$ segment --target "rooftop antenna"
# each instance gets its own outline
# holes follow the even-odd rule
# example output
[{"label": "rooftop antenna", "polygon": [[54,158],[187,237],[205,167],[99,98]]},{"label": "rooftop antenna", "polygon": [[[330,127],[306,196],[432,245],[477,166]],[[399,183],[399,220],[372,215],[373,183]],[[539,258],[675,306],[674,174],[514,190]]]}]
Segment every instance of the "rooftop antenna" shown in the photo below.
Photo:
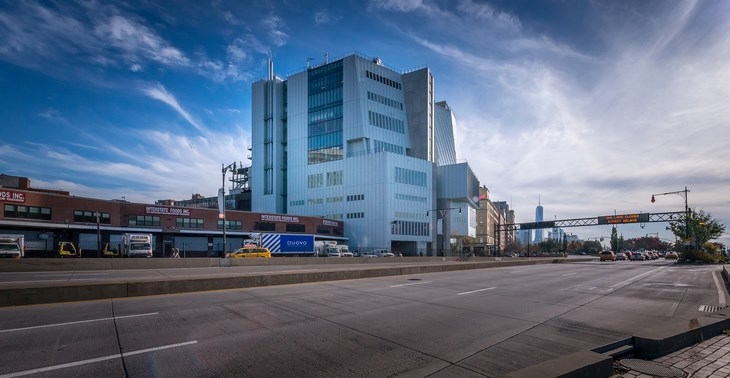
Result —
[{"label": "rooftop antenna", "polygon": [[307,58],[307,69],[311,68],[310,67],[310,62],[314,59],[312,58]]},{"label": "rooftop antenna", "polygon": [[325,61],[323,62],[326,64],[328,64],[328,52],[325,52],[324,57]]}]

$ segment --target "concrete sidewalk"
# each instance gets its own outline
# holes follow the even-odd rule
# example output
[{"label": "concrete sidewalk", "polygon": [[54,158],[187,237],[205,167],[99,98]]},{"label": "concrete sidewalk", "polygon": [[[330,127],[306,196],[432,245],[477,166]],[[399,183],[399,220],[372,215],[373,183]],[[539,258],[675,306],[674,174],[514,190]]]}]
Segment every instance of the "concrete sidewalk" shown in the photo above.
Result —
[{"label": "concrete sidewalk", "polygon": [[614,364],[614,374],[611,378],[685,377],[712,378],[730,377],[730,331],[725,331],[724,333],[697,344],[656,359],[651,361],[635,359],[619,359]]}]

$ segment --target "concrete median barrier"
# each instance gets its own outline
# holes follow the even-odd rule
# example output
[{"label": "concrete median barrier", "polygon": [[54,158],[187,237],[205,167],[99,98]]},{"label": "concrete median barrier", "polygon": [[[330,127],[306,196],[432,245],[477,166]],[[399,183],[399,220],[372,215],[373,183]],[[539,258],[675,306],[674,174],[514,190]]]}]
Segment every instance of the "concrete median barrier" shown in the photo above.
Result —
[{"label": "concrete median barrier", "polygon": [[[241,273],[231,278],[230,274],[197,278],[173,278],[144,281],[136,281],[84,284],[47,284],[39,283],[22,288],[12,288],[0,289],[0,307],[118,298],[158,295],[268,286],[368,278],[431,273],[460,270],[555,263],[553,259],[496,260],[460,262],[452,261],[397,264],[396,260],[383,258],[391,263],[388,267],[380,264],[359,264],[355,270],[350,266],[346,269],[337,269],[341,263],[306,272]],[[270,261],[276,259],[187,259],[192,262],[173,262],[180,259],[132,259],[123,266],[132,269],[136,266],[158,266],[158,269],[187,267],[193,266],[216,266],[223,260],[229,260],[232,266],[242,266],[247,264],[262,265],[262,260]],[[87,262],[77,258],[76,264],[55,261],[45,262],[53,268],[46,269],[40,266],[34,266],[43,270],[84,270],[75,268],[93,266],[111,268],[120,266],[122,259],[112,262],[101,260]],[[226,273],[229,269],[222,267],[218,273]],[[31,262],[30,266],[39,265]]]}]

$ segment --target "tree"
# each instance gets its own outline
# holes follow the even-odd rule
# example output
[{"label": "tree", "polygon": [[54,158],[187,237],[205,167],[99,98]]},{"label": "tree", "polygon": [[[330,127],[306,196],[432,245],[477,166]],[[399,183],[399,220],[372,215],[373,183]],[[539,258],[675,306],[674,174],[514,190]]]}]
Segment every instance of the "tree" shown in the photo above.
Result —
[{"label": "tree", "polygon": [[613,226],[611,234],[610,244],[613,251],[618,252],[619,250],[619,238],[618,240],[617,230],[616,226]]},{"label": "tree", "polygon": [[721,224],[708,213],[705,213],[703,209],[696,212],[690,211],[686,223],[684,220],[670,221],[670,230],[679,238],[686,241],[685,244],[693,246],[694,249],[699,249],[711,240],[719,238],[725,232],[725,225]]},{"label": "tree", "polygon": [[724,259],[724,255],[719,253],[711,247],[710,241],[720,237],[725,232],[725,225],[721,224],[708,213],[701,210],[697,212],[690,211],[686,219],[673,221],[670,222],[670,229],[678,238],[682,240],[685,247],[683,254],[683,259],[690,261],[716,262]]}]

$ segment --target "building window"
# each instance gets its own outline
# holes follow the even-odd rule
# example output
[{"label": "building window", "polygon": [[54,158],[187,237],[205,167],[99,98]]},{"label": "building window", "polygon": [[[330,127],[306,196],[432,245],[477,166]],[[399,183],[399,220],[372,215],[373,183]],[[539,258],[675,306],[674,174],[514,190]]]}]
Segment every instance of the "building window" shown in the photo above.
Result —
[{"label": "building window", "polygon": [[332,172],[327,172],[326,175],[326,185],[329,186],[336,186],[343,185],[343,171],[336,171]]},{"label": "building window", "polygon": [[[242,230],[242,221],[228,220],[226,220],[226,229],[229,230]],[[219,219],[217,223],[217,228],[222,230],[223,228],[223,220]]]},{"label": "building window", "polygon": [[275,228],[275,223],[269,222],[255,222],[254,225],[254,230],[261,231],[275,231],[276,227]]},{"label": "building window", "polygon": [[10,218],[21,218],[30,219],[47,220],[51,220],[51,208],[19,205],[5,204],[4,207],[4,216]]},{"label": "building window", "polygon": [[286,231],[289,232],[305,232],[305,226],[304,224],[300,224],[288,223],[286,226]]},{"label": "building window", "polygon": [[204,224],[203,219],[199,218],[176,218],[176,228],[204,228]]},{"label": "building window", "polygon": [[395,182],[404,184],[417,186],[422,187],[426,187],[426,173],[418,171],[397,167],[395,169]]},{"label": "building window", "polygon": [[328,235],[331,234],[331,228],[327,226],[322,225],[318,225],[317,228],[317,234],[324,234]]},{"label": "building window", "polygon": [[308,71],[308,164],[314,164],[343,159],[343,101],[342,97],[343,75],[342,61],[340,60]]},{"label": "building window", "polygon": [[128,226],[149,226],[147,227],[156,226],[160,226],[160,216],[142,215],[129,215]]},{"label": "building window", "polygon": [[[73,222],[80,223],[96,223],[96,213],[98,212],[87,210],[74,210]],[[110,224],[110,217],[111,219],[110,213],[100,212],[100,216],[99,221],[100,224]]]}]

